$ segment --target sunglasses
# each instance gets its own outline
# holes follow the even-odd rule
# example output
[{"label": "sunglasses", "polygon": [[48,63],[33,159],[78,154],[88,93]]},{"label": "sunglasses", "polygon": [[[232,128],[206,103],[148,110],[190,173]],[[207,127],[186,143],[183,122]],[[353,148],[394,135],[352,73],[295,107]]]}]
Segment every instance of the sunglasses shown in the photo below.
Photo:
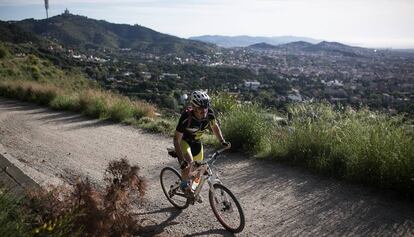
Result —
[{"label": "sunglasses", "polygon": [[209,108],[198,107],[193,108],[198,111],[207,111],[208,109]]}]

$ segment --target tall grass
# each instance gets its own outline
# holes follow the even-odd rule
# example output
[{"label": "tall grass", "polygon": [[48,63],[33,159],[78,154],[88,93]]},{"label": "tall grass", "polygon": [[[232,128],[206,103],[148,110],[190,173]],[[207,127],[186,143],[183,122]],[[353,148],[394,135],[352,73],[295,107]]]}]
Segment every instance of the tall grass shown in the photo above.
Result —
[{"label": "tall grass", "polygon": [[112,94],[112,93],[94,90],[87,90],[82,93],[79,98],[79,102],[81,111],[85,114],[92,117],[97,118],[108,118],[116,122],[123,122],[131,118],[137,120],[145,116],[148,117],[155,117],[155,107],[147,103],[139,101],[131,101],[129,98]]},{"label": "tall grass", "polygon": [[0,96],[26,101],[35,102],[42,105],[46,105],[50,103],[56,96],[56,95],[60,93],[60,89],[53,85],[47,84],[42,84],[34,82],[26,81],[0,81]]},{"label": "tall grass", "polygon": [[80,110],[80,106],[79,95],[77,94],[71,94],[61,93],[63,94],[58,94],[50,103],[50,105],[53,109],[58,110],[65,110],[78,111]]},{"label": "tall grass", "polygon": [[249,152],[260,153],[266,150],[269,143],[269,132],[274,125],[270,122],[268,122],[264,116],[265,112],[259,105],[253,104],[246,104],[244,105],[238,105],[237,108],[231,110],[227,113],[223,114],[221,120],[221,127],[226,139],[232,143],[232,148],[238,150],[240,149]]},{"label": "tall grass", "polygon": [[293,116],[290,131],[283,129],[275,130],[271,151],[271,157],[288,162],[305,166],[320,172],[353,181],[385,188],[392,188],[408,195],[414,195],[414,143],[413,128],[403,122],[403,118],[399,116],[391,117],[387,115],[370,111],[366,109],[355,111],[349,108],[336,110],[330,104],[303,104],[291,106],[289,110]]},{"label": "tall grass", "polygon": [[80,108],[83,114],[93,118],[106,118],[108,117],[109,107],[109,100],[106,99],[104,94],[97,91],[89,90],[87,90],[80,94],[79,100]]},{"label": "tall grass", "polygon": [[133,101],[126,97],[114,94],[109,92],[105,92],[95,89],[87,89],[79,92],[70,90],[64,90],[52,84],[21,80],[7,80],[5,81],[0,81],[0,96],[32,102],[35,102],[42,105],[48,105],[57,110],[66,110],[79,111],[88,116],[93,118],[108,119],[117,122],[123,122],[129,119],[133,119],[138,120],[143,117],[155,117],[155,107],[145,102],[139,101]]},{"label": "tall grass", "polygon": [[212,96],[212,105],[215,110],[220,113],[226,113],[230,112],[238,107],[238,104],[236,100],[236,96],[224,93],[217,93]]},{"label": "tall grass", "polygon": [[30,232],[30,230],[25,224],[25,217],[19,212],[20,200],[8,194],[2,189],[0,189],[0,236],[30,236],[26,233]]},{"label": "tall grass", "polygon": [[136,126],[147,131],[155,133],[161,133],[166,135],[173,136],[178,120],[179,119],[167,118],[159,119],[155,119],[147,117],[142,117],[142,118],[137,121],[138,122],[132,123]]}]

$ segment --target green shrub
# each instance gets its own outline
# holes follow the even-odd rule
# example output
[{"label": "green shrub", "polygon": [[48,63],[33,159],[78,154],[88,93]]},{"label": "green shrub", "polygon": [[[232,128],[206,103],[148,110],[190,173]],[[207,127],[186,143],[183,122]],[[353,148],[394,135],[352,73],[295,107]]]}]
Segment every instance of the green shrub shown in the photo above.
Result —
[{"label": "green shrub", "polygon": [[14,92],[16,92],[12,89],[10,84],[6,82],[0,82],[0,95],[10,98],[14,98]]},{"label": "green shrub", "polygon": [[168,96],[166,95],[161,97],[161,104],[166,108],[172,109],[173,110],[177,110],[178,108],[178,101],[172,96]]},{"label": "green shrub", "polygon": [[138,124],[144,124],[149,123],[154,121],[154,119],[149,117],[143,117],[138,120]]},{"label": "green shrub", "polygon": [[264,112],[258,105],[252,104],[245,104],[237,107],[237,109],[233,109],[222,117],[222,123],[221,127],[226,139],[230,141],[233,149],[242,149],[249,152],[255,152],[257,153],[265,151],[269,143],[269,137],[274,125],[266,120],[264,116]]},{"label": "green shrub", "polygon": [[0,236],[29,236],[30,231],[25,224],[25,219],[26,219],[20,211],[19,207],[20,205],[20,201],[14,197],[11,196],[5,193],[3,189],[0,189]]},{"label": "green shrub", "polygon": [[176,125],[174,120],[162,119],[157,119],[145,118],[145,117],[139,120],[137,125],[138,127],[150,132],[157,133],[161,133],[169,135],[173,134],[175,130],[175,125]]},{"label": "green shrub", "polygon": [[218,112],[223,113],[231,112],[233,109],[237,108],[238,105],[237,104],[236,97],[232,95],[224,93],[220,93],[212,96],[212,105]]},{"label": "green shrub", "polygon": [[86,91],[81,94],[79,102],[81,112],[90,117],[95,118],[106,118],[108,115],[108,106],[107,102],[102,94],[99,93],[94,91]]},{"label": "green shrub", "polygon": [[138,120],[143,117],[147,117],[154,118],[155,116],[155,107],[145,102],[139,101],[132,101],[133,107],[133,117]]},{"label": "green shrub", "polygon": [[41,105],[47,105],[56,97],[58,93],[58,89],[52,86],[46,86],[46,85],[43,87],[39,87],[33,90],[33,98],[35,98],[36,102]]},{"label": "green shrub", "polygon": [[27,61],[29,65],[35,65],[39,64],[39,60],[38,57],[34,56],[36,55],[31,54],[29,56],[28,54]]},{"label": "green shrub", "polygon": [[36,80],[40,80],[41,78],[41,74],[40,70],[38,66],[33,65],[31,66],[30,67],[30,71],[33,79]]},{"label": "green shrub", "polygon": [[377,113],[364,109],[357,111],[348,108],[337,110],[327,104],[311,104],[307,105],[296,105],[289,108],[293,116],[291,123],[291,133],[286,129],[282,129],[276,133],[272,143],[271,153],[274,158],[305,166],[317,171],[342,178],[384,188],[391,188],[407,194],[414,195],[414,139],[411,133],[413,128],[404,124],[402,116],[391,117],[385,114]]},{"label": "green shrub", "polygon": [[94,97],[96,98],[91,98],[88,104],[83,112],[85,114],[88,116],[95,118],[103,118],[107,117],[108,107],[106,101],[101,97]]},{"label": "green shrub", "polygon": [[79,101],[79,97],[76,95],[71,95],[61,94],[59,95],[58,95],[51,101],[49,105],[54,109],[59,110],[67,110],[78,111],[80,108]]},{"label": "green shrub", "polygon": [[2,45],[0,45],[0,59],[6,58],[8,54],[8,50]]},{"label": "green shrub", "polygon": [[119,100],[114,104],[113,104],[109,110],[109,116],[111,119],[112,120],[116,122],[121,122],[133,117],[135,112],[133,107],[131,103],[127,100],[126,99],[124,100]]}]

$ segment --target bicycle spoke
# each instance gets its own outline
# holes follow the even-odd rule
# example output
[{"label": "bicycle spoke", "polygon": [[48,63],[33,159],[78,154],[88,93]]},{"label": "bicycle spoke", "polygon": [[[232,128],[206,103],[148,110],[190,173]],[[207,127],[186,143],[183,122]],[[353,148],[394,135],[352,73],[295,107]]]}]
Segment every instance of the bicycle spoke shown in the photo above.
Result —
[{"label": "bicycle spoke", "polygon": [[187,198],[183,192],[179,187],[179,185],[181,181],[181,177],[178,172],[174,169],[169,167],[166,167],[161,171],[160,178],[161,185],[164,193],[169,201],[176,207],[182,209],[188,207],[188,203]]},{"label": "bicycle spoke", "polygon": [[210,203],[214,213],[217,218],[222,225],[228,230],[236,233],[241,231],[244,227],[245,224],[244,215],[240,205],[234,195],[227,188],[220,184],[214,184],[214,191],[210,191]]}]

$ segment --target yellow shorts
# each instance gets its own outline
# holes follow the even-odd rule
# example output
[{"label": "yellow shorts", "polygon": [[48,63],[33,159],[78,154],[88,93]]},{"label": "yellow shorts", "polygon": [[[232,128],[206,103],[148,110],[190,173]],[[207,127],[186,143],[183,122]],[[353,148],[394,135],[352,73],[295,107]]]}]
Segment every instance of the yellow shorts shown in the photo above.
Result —
[{"label": "yellow shorts", "polygon": [[181,148],[184,155],[184,153],[188,153],[192,154],[194,162],[195,161],[202,161],[203,159],[203,146],[201,142],[197,142],[191,143],[191,147],[188,142],[184,140],[182,140],[181,143]]}]

